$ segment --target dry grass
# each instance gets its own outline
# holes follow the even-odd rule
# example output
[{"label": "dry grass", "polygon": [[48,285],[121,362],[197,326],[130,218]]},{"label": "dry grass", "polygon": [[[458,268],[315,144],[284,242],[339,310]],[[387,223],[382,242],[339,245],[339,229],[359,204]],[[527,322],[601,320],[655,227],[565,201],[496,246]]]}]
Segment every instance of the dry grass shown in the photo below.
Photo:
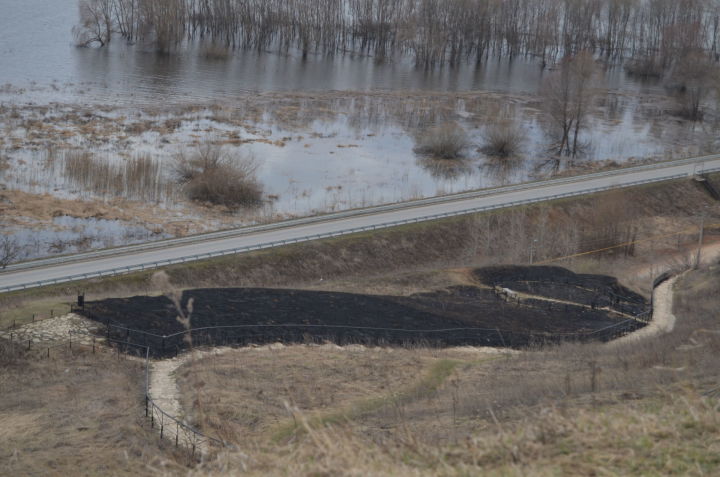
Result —
[{"label": "dry grass", "polygon": [[124,359],[119,360],[111,354],[94,354],[76,350],[71,354],[65,350],[54,350],[51,360],[9,351],[9,343],[2,341],[0,346],[0,419],[3,424],[0,430],[0,475],[129,475],[148,474],[150,469],[182,469],[176,462],[172,450],[164,451],[154,433],[148,429],[143,416],[142,384],[144,378],[143,363]]},{"label": "dry grass", "polygon": [[[679,320],[675,332],[641,343],[617,347],[569,345],[527,352],[490,361],[477,359],[477,355],[454,355],[451,370],[426,391],[410,398],[390,400],[391,404],[368,406],[366,412],[337,415],[338,401],[325,404],[325,413],[319,413],[317,406],[294,412],[295,438],[286,443],[256,439],[242,445],[251,452],[246,458],[230,453],[198,472],[202,475],[214,475],[214,465],[248,466],[251,474],[290,475],[579,475],[619,474],[664,475],[709,475],[720,470],[717,403],[720,362],[720,335],[715,318],[716,298],[720,290],[720,265],[711,269],[690,274],[679,282],[676,310]],[[244,366],[255,369],[257,363],[244,352],[234,352],[241,357],[234,372],[230,361],[219,367],[213,362],[204,363],[209,374],[218,373],[213,383],[221,383],[228,408],[249,398],[247,393],[278,389],[277,379],[288,380],[279,360],[280,374],[266,373],[267,385],[249,379],[226,380]],[[335,358],[323,350],[300,347],[282,350],[305,362],[302,374],[289,369],[290,380],[305,378],[316,400],[344,384],[316,378]],[[412,359],[446,361],[436,350],[400,350]],[[338,363],[340,377],[357,369],[356,359]],[[413,384],[398,383],[394,396],[409,396]],[[383,359],[387,367],[396,363],[395,349]],[[410,363],[405,373],[421,375]],[[216,389],[209,387],[203,391],[210,395]],[[368,386],[365,379],[357,385]]]},{"label": "dry grass", "polygon": [[65,177],[69,179],[74,186],[93,193],[102,197],[107,196],[122,197],[131,199],[158,202],[172,197],[172,190],[162,177],[159,163],[148,156],[137,156],[118,163],[94,156],[90,152],[73,150],[65,152],[63,165]]},{"label": "dry grass", "polygon": [[[209,416],[207,421],[199,423],[204,430],[232,441],[246,443],[252,440],[287,434],[286,424],[290,423],[290,434],[294,428],[293,414],[288,407],[303,413],[323,412],[326,418],[329,411],[338,411],[351,403],[367,403],[366,399],[386,396],[411,385],[420,373],[437,359],[430,353],[417,353],[410,350],[354,347],[342,349],[329,345],[324,347],[302,346],[235,350],[206,358],[195,364],[199,378],[203,383],[204,415]],[[193,395],[191,366],[187,365],[178,372],[181,392],[187,399],[183,404],[192,416],[197,414],[197,404],[188,397]]]},{"label": "dry grass", "polygon": [[[699,220],[693,213],[707,206],[708,216],[707,223],[720,222],[720,205],[693,183],[682,181],[593,195],[587,198],[559,200],[547,204],[509,209],[490,213],[406,226],[396,228],[192,263],[167,268],[171,281],[179,287],[256,286],[284,287],[406,294],[442,286],[447,268],[529,263],[531,247],[535,262],[597,248],[612,239],[623,240],[631,223],[638,239],[661,236],[636,245],[629,256],[625,247],[610,253],[579,257],[554,263],[582,273],[604,273],[621,277],[624,285],[647,295],[654,276],[679,263],[685,250],[696,245]],[[86,290],[88,299],[156,292],[150,283],[151,271],[118,277],[0,295],[0,309],[21,308],[41,297],[50,296],[70,301],[79,286]],[[98,208],[85,210],[85,204],[66,201],[57,206],[74,206],[80,213],[89,214]],[[717,240],[717,232],[708,230],[705,237],[709,241]],[[662,235],[679,230],[687,230],[677,235]],[[102,211],[111,214],[113,208],[105,207]],[[34,211],[42,203],[32,203]],[[603,206],[607,202],[617,207]]]}]

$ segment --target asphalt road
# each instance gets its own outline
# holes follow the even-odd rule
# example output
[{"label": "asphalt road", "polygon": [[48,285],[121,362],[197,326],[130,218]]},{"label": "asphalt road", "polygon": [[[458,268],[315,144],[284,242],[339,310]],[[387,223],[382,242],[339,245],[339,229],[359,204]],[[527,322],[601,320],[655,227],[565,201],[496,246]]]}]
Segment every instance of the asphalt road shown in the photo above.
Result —
[{"label": "asphalt road", "polygon": [[609,174],[591,174],[562,181],[552,181],[533,183],[521,188],[511,186],[481,193],[476,198],[463,194],[436,202],[424,201],[403,204],[393,208],[377,208],[330,216],[325,220],[304,223],[295,221],[287,226],[276,226],[272,229],[244,233],[238,229],[237,235],[220,238],[211,235],[188,239],[181,243],[168,243],[153,249],[129,246],[99,257],[88,254],[80,254],[63,259],[63,263],[52,263],[48,261],[38,261],[29,268],[10,269],[0,273],[0,293],[16,289],[33,287],[90,276],[109,275],[144,268],[162,266],[156,262],[173,262],[201,259],[200,254],[211,254],[275,242],[302,241],[318,236],[346,233],[351,229],[380,227],[396,221],[416,221],[429,220],[445,214],[458,214],[478,208],[512,206],[523,201],[539,201],[592,192],[605,188],[626,187],[637,183],[673,179],[683,175],[690,176],[707,170],[720,170],[720,156],[711,156],[703,158],[660,164],[651,168],[635,168],[616,171]]}]

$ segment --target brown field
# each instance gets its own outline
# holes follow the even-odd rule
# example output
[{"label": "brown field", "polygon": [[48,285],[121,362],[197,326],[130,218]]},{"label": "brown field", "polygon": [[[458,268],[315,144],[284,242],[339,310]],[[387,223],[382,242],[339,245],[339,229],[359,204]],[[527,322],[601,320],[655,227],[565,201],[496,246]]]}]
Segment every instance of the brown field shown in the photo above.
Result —
[{"label": "brown field", "polygon": [[54,348],[49,359],[45,355],[14,349],[2,339],[0,347],[0,474],[17,476],[32,475],[80,475],[87,476],[106,475],[129,476],[148,473],[152,469],[180,469],[184,458],[171,448],[165,449],[145,423],[143,413],[143,364],[107,353],[92,354],[89,350]]},{"label": "brown field", "polygon": [[[178,371],[182,403],[189,418],[204,429],[237,443],[239,447],[188,468],[188,458],[164,447],[143,420],[141,365],[108,356],[11,357],[3,350],[0,372],[0,475],[231,475],[520,475],[713,475],[720,471],[718,400],[720,333],[717,324],[717,298],[720,288],[720,267],[716,266],[685,275],[676,285],[678,324],[673,332],[641,343],[610,348],[602,344],[566,345],[506,355],[472,350],[385,349],[296,346],[267,350],[235,350],[187,365]],[[691,182],[681,182],[474,217],[328,241],[168,269],[173,282],[183,286],[265,286],[375,294],[409,295],[452,285],[467,285],[468,276],[459,267],[528,262],[526,239],[543,227],[552,229],[552,236],[544,236],[536,253],[540,261],[558,255],[562,236],[594,248],[593,236],[607,243],[622,239],[624,227],[606,227],[618,208],[600,207],[603,202],[625,206],[621,224],[636,224],[639,238],[684,231],[638,244],[633,250],[574,258],[559,263],[578,272],[619,275],[623,284],[647,296],[652,277],[667,268],[686,266],[697,241],[698,208],[708,204],[709,222],[718,220],[720,207]],[[48,308],[73,296],[76,285],[3,296],[1,318],[18,317],[42,298]],[[158,292],[149,285],[149,274],[88,283],[89,298]],[[518,245],[502,250],[492,239],[514,231]],[[706,234],[706,250],[716,245],[718,236]],[[497,235],[483,235],[488,226]]]},{"label": "brown field", "polygon": [[[679,282],[675,311],[679,322],[674,332],[644,342],[610,348],[605,345],[569,345],[508,355],[488,355],[478,351],[385,350],[369,349],[340,350],[299,346],[272,350],[237,350],[196,362],[179,373],[184,405],[207,431],[220,433],[250,452],[251,470],[258,474],[289,475],[364,475],[369,474],[420,475],[540,475],[659,474],[708,475],[720,470],[717,406],[720,335],[716,329],[715,297],[720,290],[720,266],[689,274]],[[238,456],[221,455],[215,465],[238,465]],[[200,474],[214,475],[216,469],[210,463]],[[400,374],[406,378],[387,380]]]}]

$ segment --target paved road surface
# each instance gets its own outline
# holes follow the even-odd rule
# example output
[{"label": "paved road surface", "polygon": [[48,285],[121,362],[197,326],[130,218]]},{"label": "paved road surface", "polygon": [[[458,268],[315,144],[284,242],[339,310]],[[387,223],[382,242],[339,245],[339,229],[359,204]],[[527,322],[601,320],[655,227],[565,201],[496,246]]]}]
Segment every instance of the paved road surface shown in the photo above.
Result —
[{"label": "paved road surface", "polygon": [[518,203],[548,200],[563,196],[577,195],[609,188],[633,186],[638,183],[674,179],[683,176],[690,176],[705,171],[720,170],[720,155],[661,164],[588,175],[504,188],[398,205],[330,215],[326,219],[305,223],[299,220],[285,226],[275,225],[268,229],[256,231],[239,229],[230,236],[219,238],[217,234],[182,239],[181,243],[171,241],[155,245],[150,250],[145,246],[129,246],[116,251],[106,251],[104,257],[92,253],[63,258],[61,263],[52,263],[54,259],[19,265],[0,273],[0,293],[15,289],[26,288],[93,276],[109,275],[171,263],[208,258],[197,255],[228,253],[232,250],[266,244],[279,245],[285,242],[301,241],[345,233],[353,229],[383,227],[395,222],[429,220],[445,214],[454,215],[475,211],[479,208],[487,208],[511,206]]}]

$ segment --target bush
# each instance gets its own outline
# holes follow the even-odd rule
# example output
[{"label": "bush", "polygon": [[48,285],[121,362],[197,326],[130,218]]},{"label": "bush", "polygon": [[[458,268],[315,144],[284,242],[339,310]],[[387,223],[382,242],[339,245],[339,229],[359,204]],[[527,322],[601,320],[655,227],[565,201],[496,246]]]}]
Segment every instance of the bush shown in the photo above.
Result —
[{"label": "bush", "polygon": [[488,126],[484,134],[484,138],[486,143],[480,150],[491,157],[505,158],[513,157],[519,154],[522,148],[525,138],[523,131],[513,120],[505,120]]},{"label": "bush", "polygon": [[456,124],[445,124],[445,125],[434,127],[427,130],[416,140],[417,144],[414,150],[416,153],[428,156],[437,159],[457,159],[463,157],[463,152],[469,145],[469,140],[467,135],[463,128]]},{"label": "bush", "polygon": [[231,209],[237,209],[243,207],[253,207],[261,204],[263,191],[255,176],[257,166],[253,159],[248,157],[236,158],[227,154],[218,146],[207,145],[200,147],[190,155],[183,153],[179,154],[176,159],[175,172],[177,182],[182,185],[188,198],[193,201],[225,206]]},{"label": "bush", "polygon": [[664,69],[661,61],[654,56],[646,55],[646,56],[626,62],[624,66],[626,73],[630,76],[641,78],[662,78],[664,74]]}]

